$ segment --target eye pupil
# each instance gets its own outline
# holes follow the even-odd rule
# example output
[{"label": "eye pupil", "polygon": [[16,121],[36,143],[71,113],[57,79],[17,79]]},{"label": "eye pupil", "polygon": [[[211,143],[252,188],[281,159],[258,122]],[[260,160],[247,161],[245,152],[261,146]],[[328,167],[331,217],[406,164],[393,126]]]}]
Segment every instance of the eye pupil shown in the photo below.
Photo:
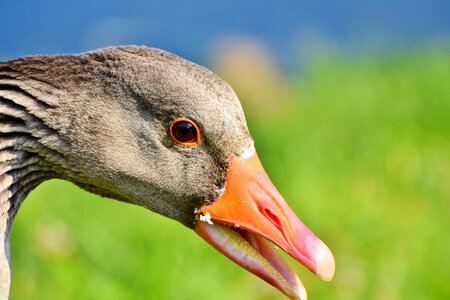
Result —
[{"label": "eye pupil", "polygon": [[193,125],[185,121],[181,121],[176,123],[174,127],[174,131],[175,137],[179,140],[183,142],[186,142],[191,140],[195,138],[196,134],[195,129]]},{"label": "eye pupil", "polygon": [[197,145],[200,141],[200,134],[198,126],[191,119],[181,119],[175,120],[172,124],[170,128],[170,134],[173,140],[178,143],[185,146],[193,146]]}]

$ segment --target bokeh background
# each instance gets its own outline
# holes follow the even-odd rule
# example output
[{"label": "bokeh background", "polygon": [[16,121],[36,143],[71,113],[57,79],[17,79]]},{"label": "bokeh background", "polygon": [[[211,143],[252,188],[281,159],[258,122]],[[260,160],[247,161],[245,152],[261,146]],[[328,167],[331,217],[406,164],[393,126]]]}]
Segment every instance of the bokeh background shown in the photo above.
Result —
[{"label": "bokeh background", "polygon": [[[241,99],[262,161],[273,181],[302,220],[327,243],[335,255],[337,267],[335,279],[326,284],[291,259],[312,299],[450,299],[450,1],[241,1],[237,0],[149,1],[10,1],[2,0],[0,4],[0,60],[31,54],[79,52],[110,45],[142,44],[165,49],[207,66],[231,83]],[[44,183],[26,199],[15,221],[12,232],[13,277],[11,299],[285,299],[278,291],[232,263],[183,226],[141,208],[89,194],[66,182],[54,180]]]}]

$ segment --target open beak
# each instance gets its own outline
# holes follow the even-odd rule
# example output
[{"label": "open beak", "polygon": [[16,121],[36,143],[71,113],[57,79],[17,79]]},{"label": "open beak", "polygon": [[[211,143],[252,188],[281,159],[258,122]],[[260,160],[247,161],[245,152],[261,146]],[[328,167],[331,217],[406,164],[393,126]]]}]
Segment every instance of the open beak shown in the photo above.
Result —
[{"label": "open beak", "polygon": [[306,291],[295,273],[278,253],[272,243],[282,249],[324,280],[329,281],[334,276],[335,265],[333,255],[326,245],[321,241],[299,220],[273,185],[264,170],[255,152],[251,157],[243,158],[235,156],[231,157],[227,174],[224,194],[212,204],[201,207],[197,211],[197,222],[194,230],[204,239],[229,258],[235,262],[274,286],[292,299],[306,299]]}]

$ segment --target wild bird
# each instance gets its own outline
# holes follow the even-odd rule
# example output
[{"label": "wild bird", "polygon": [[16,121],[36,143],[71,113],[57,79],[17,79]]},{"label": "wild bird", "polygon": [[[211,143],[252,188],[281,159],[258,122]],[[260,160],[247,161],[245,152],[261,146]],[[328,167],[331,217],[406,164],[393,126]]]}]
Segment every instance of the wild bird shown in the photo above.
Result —
[{"label": "wild bird", "polygon": [[306,292],[296,274],[274,249],[272,242],[326,281],[332,279],[335,270],[334,259],[329,249],[297,218],[268,178],[257,156],[239,100],[229,85],[205,68],[162,50],[140,46],[123,46],[106,48],[77,55],[32,56],[0,62],[0,300],[8,299],[11,274],[10,267],[9,234],[14,217],[27,194],[45,180],[53,178],[66,179],[91,192],[141,206],[178,221],[191,228],[214,247],[232,260],[277,288],[291,299],[306,299]]}]

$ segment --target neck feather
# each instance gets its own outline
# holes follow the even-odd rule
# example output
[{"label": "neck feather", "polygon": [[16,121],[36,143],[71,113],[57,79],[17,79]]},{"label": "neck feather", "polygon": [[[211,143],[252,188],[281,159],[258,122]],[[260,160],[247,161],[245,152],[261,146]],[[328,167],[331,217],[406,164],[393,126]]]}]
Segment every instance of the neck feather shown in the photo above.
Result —
[{"label": "neck feather", "polygon": [[9,233],[14,218],[22,202],[29,192],[46,179],[56,177],[48,157],[58,160],[58,153],[44,146],[42,140],[53,136],[53,131],[40,119],[40,113],[51,106],[34,97],[23,87],[24,83],[15,78],[19,75],[0,65],[0,300],[8,299],[11,278],[9,244]]}]

